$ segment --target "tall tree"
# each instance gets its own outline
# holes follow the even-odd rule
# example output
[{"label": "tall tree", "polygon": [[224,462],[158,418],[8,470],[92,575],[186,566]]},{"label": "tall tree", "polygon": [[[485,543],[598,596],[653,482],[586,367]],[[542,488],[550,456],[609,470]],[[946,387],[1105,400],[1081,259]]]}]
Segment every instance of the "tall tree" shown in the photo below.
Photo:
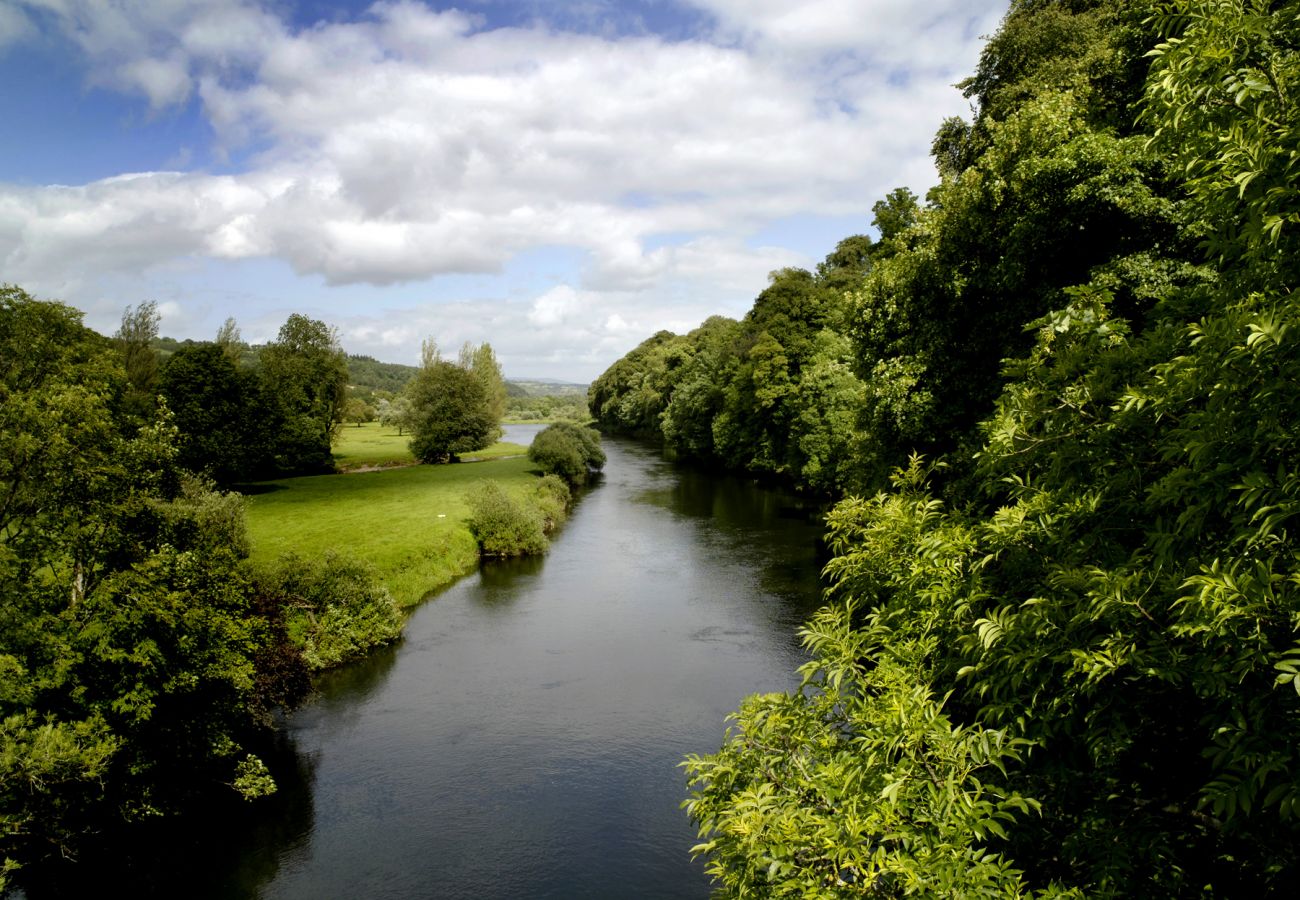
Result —
[{"label": "tall tree", "polygon": [[473,373],[483,385],[489,415],[498,426],[493,437],[494,441],[500,437],[501,431],[498,425],[505,414],[507,394],[504,378],[501,367],[490,344],[486,342],[475,347],[468,342],[461,348],[459,364]]},{"label": "tall tree", "polygon": [[[1135,48],[1124,3],[1018,1],[980,64],[977,149],[898,239],[894,255],[872,261],[856,339],[873,368],[868,405],[926,416],[991,391],[974,450],[949,455],[970,469],[959,481],[915,455],[877,496],[843,500],[830,515],[829,603],[802,632],[810,655],[799,691],[750,697],[720,753],[688,760],[702,851],[728,896],[1290,896],[1300,875],[1300,643],[1300,558],[1294,525],[1300,515],[1300,363],[1295,171],[1300,118],[1291,99],[1300,87],[1299,3],[1188,1],[1156,3],[1149,45]],[[1137,120],[1131,67],[1150,63],[1144,116]],[[1018,337],[1001,344],[960,306],[965,303]],[[1208,236],[1209,265],[1183,257]],[[995,375],[988,361],[996,345],[1009,357]],[[951,430],[960,420],[930,418],[930,427]]]},{"label": "tall tree", "polygon": [[203,343],[184,345],[165,361],[159,377],[159,387],[178,430],[179,463],[194,471],[206,473],[223,485],[271,474],[275,469],[274,454],[276,441],[284,425],[281,410],[271,390],[254,372],[239,369],[224,345]]},{"label": "tall tree", "polygon": [[346,357],[339,344],[336,331],[323,322],[293,313],[281,328],[276,340],[268,344],[260,354],[261,374],[280,400],[284,423],[278,449],[280,469],[288,471],[332,469],[331,440],[342,419],[348,381]]},{"label": "tall tree", "polygon": [[244,346],[240,329],[234,317],[228,317],[219,328],[214,342],[234,364],[238,365]]},{"label": "tall tree", "polygon": [[[410,405],[406,421],[412,433],[411,448],[416,458],[425,463],[456,462],[460,454],[490,446],[499,432],[499,426],[491,411],[484,381],[469,369],[439,358],[436,351],[424,353],[425,363],[407,388],[406,397]],[[426,341],[426,350],[433,343]]]},{"label": "tall tree", "polygon": [[136,307],[129,306],[124,310],[120,326],[114,337],[122,357],[128,381],[127,403],[130,411],[141,418],[147,418],[152,415],[156,401],[156,386],[158,370],[158,357],[151,344],[158,336],[158,329],[161,318],[154,301],[147,301]]}]

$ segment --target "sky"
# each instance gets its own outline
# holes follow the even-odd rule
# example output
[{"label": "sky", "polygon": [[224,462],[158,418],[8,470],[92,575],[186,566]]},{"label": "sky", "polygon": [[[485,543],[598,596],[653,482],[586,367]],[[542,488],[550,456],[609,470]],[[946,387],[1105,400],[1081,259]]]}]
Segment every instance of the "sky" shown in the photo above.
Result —
[{"label": "sky", "polygon": [[81,308],[90,327],[112,334],[125,307],[155,301],[164,336],[210,340],[229,315],[252,344],[271,340],[291,312],[334,325],[347,352],[415,365],[426,337],[451,354],[464,342],[491,342],[508,377],[589,381],[656,330],[688,331],[711,315],[743,316],[776,268],[813,267],[845,236],[870,232],[871,206],[896,186],[922,193],[938,179],[927,151],[944,117],[971,113],[955,84],[973,72],[981,47],[1006,12],[1007,0],[463,0],[458,5],[411,0],[351,3],[318,0],[0,0],[0,273],[0,281]]}]

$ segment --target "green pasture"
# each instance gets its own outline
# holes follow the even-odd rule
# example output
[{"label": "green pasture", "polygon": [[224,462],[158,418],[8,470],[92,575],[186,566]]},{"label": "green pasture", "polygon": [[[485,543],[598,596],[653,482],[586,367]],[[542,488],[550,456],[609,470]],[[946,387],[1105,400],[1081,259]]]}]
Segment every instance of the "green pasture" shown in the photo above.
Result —
[{"label": "green pasture", "polygon": [[476,545],[464,522],[468,511],[462,495],[478,479],[494,479],[513,491],[530,490],[538,475],[519,445],[498,444],[484,452],[509,457],[447,465],[412,465],[361,473],[289,478],[256,486],[261,492],[248,497],[247,522],[254,561],[270,561],[289,551],[310,558],[332,550],[347,553],[371,563],[401,606],[413,606],[429,591],[473,569],[477,558]]},{"label": "green pasture", "polygon": [[[409,449],[410,433],[408,429],[399,435],[397,428],[373,422],[360,425],[345,425],[340,427],[332,447],[334,459],[339,470],[346,471],[362,468],[413,465],[415,461]],[[528,448],[518,444],[501,442],[462,457],[465,461],[494,459],[525,454]]]}]

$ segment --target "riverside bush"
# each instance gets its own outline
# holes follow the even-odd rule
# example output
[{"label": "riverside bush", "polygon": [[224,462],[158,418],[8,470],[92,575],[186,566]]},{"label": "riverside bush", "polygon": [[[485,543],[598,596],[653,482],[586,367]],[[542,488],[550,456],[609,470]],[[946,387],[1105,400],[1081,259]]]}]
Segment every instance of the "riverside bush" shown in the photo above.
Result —
[{"label": "riverside bush", "polygon": [[594,430],[569,423],[556,423],[541,431],[535,438],[529,449],[528,456],[544,473],[556,475],[571,485],[584,483],[591,472],[600,470],[605,465],[606,457],[600,445],[600,437]]},{"label": "riverside bush", "polygon": [[273,566],[262,569],[257,576],[263,593],[277,595],[288,615],[288,631],[311,669],[322,670],[363,655],[373,647],[390,642],[399,636],[402,628],[402,617],[399,607],[387,589],[380,584],[372,567],[361,561],[333,552],[326,552],[320,559],[308,560],[291,554],[283,557]]},{"label": "riverside bush", "polygon": [[464,497],[471,510],[467,523],[484,557],[509,557],[543,553],[550,546],[545,533],[545,515],[537,504],[516,499],[495,481],[480,481]]},{"label": "riverside bush", "polygon": [[572,503],[572,494],[566,482],[556,475],[545,475],[539,481],[535,491],[535,500],[537,507],[543,518],[543,531],[549,535],[565,520]]}]

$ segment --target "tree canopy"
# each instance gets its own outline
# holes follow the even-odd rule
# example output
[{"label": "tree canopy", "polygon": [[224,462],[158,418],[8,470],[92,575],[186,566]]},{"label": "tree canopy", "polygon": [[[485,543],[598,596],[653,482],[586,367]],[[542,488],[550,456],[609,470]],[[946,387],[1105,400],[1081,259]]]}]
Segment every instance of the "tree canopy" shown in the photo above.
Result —
[{"label": "tree canopy", "polygon": [[301,663],[285,652],[279,609],[261,597],[241,563],[247,552],[240,497],[213,491],[177,464],[176,429],[164,411],[143,422],[129,396],[130,379],[114,346],[82,325],[79,312],[8,286],[0,288],[0,639],[0,841],[5,875],[22,860],[72,850],[80,836],[105,826],[168,811],[189,795],[233,788],[251,798],[274,788],[255,748],[274,706],[292,706],[302,695]]},{"label": "tree canopy", "polygon": [[267,382],[274,385],[284,423],[282,435],[277,448],[279,468],[287,471],[332,470],[331,440],[342,419],[348,381],[346,358],[334,330],[322,322],[296,313],[290,315],[275,340],[261,350],[259,364]]},{"label": "tree canopy", "polygon": [[[725,896],[1288,896],[1300,874],[1300,572],[1293,524],[1300,509],[1300,359],[1295,348],[1296,116],[1300,4],[1195,0],[1152,3],[1016,1],[965,89],[978,104],[973,122],[943,122],[934,147],[943,182],[912,209],[899,191],[876,209],[879,234],[840,325],[824,326],[820,339],[844,369],[794,364],[784,333],[738,331],[717,371],[723,399],[674,378],[697,341],[659,334],[592,385],[602,423],[621,426],[626,400],[654,382],[661,433],[669,445],[710,448],[696,436],[750,429],[732,465],[781,470],[807,487],[830,487],[828,604],[802,631],[810,656],[798,691],[748,698],[720,752],[687,758],[701,853]],[[840,408],[834,477],[785,462],[761,422],[793,425]],[[677,428],[696,413],[712,427]]]},{"label": "tree canopy", "polygon": [[409,405],[406,422],[412,433],[411,451],[423,463],[454,462],[461,454],[488,447],[500,435],[499,418],[494,416],[494,407],[488,392],[488,380],[474,369],[441,359],[435,353],[430,355],[408,387],[406,395]]}]

